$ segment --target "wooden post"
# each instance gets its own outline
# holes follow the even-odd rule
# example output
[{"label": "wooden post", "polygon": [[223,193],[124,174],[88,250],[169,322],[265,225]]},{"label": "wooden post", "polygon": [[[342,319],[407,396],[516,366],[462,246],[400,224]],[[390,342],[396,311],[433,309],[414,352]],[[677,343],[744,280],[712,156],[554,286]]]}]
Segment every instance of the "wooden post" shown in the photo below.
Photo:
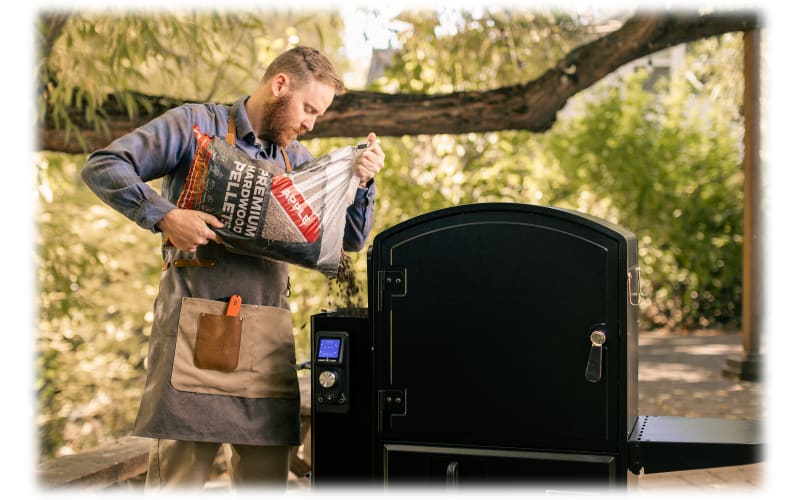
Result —
[{"label": "wooden post", "polygon": [[744,199],[743,282],[742,323],[744,353],[730,357],[722,371],[725,376],[735,377],[744,380],[760,380],[762,373],[761,337],[762,311],[761,232],[760,112],[760,31],[755,30],[744,32],[744,116],[745,122],[744,145]]}]

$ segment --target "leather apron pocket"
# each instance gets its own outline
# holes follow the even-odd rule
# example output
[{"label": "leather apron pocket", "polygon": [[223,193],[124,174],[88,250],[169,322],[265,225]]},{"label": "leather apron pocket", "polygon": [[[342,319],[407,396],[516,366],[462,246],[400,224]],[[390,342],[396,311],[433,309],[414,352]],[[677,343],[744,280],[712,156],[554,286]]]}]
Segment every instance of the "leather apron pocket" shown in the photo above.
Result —
[{"label": "leather apron pocket", "polygon": [[[274,307],[242,304],[237,318],[233,320],[224,320],[227,302],[187,297],[182,299],[171,381],[172,387],[181,391],[252,398],[295,398],[299,393],[295,362],[295,347],[291,324],[291,313],[284,309]],[[197,349],[208,352],[208,344],[204,344],[209,334],[209,319],[214,319],[212,333],[215,344],[223,343],[226,334],[239,335],[238,361],[228,352],[225,363],[197,363]]]}]

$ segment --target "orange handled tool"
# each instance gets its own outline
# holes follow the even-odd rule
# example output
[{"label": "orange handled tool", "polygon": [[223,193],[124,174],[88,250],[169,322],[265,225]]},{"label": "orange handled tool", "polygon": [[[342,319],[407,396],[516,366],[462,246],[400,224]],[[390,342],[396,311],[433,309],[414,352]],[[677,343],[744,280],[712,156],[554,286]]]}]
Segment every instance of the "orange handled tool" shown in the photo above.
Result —
[{"label": "orange handled tool", "polygon": [[237,316],[239,312],[242,301],[241,296],[235,294],[231,296],[229,301],[226,313],[227,316]]}]

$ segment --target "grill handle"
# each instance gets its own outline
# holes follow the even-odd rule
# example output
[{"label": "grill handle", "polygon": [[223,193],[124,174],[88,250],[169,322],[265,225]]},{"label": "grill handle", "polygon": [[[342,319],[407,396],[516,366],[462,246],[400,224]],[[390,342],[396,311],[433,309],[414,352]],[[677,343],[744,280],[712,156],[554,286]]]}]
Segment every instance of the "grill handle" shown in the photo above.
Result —
[{"label": "grill handle", "polygon": [[594,330],[590,335],[591,346],[585,372],[585,379],[589,382],[595,383],[601,380],[602,376],[602,357],[603,345],[606,340],[606,334],[600,330]]}]

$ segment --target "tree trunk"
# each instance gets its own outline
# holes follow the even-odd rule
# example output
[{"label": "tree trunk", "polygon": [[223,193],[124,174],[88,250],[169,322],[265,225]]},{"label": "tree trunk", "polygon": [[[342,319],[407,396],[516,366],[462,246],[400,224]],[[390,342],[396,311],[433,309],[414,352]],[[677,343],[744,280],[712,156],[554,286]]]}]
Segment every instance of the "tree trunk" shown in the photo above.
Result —
[{"label": "tree trunk", "polygon": [[[563,108],[569,98],[592,85],[625,64],[668,47],[730,32],[754,30],[759,27],[759,20],[753,12],[737,12],[728,14],[684,15],[645,14],[632,17],[618,30],[573,50],[540,77],[527,83],[484,91],[460,92],[438,95],[412,94],[390,94],[352,90],[337,97],[323,117],[318,120],[313,132],[304,137],[358,137],[372,130],[381,136],[482,132],[508,130],[546,131],[554,124],[558,110]],[[152,109],[131,118],[112,98],[104,109],[108,116],[108,130],[100,131],[84,128],[80,130],[84,144],[75,133],[68,134],[54,126],[49,118],[39,128],[39,149],[72,153],[81,153],[105,146],[113,139],[161,114],[165,110],[182,102],[164,97],[138,96],[151,103]],[[72,115],[77,125],[85,124],[77,110]]]}]

